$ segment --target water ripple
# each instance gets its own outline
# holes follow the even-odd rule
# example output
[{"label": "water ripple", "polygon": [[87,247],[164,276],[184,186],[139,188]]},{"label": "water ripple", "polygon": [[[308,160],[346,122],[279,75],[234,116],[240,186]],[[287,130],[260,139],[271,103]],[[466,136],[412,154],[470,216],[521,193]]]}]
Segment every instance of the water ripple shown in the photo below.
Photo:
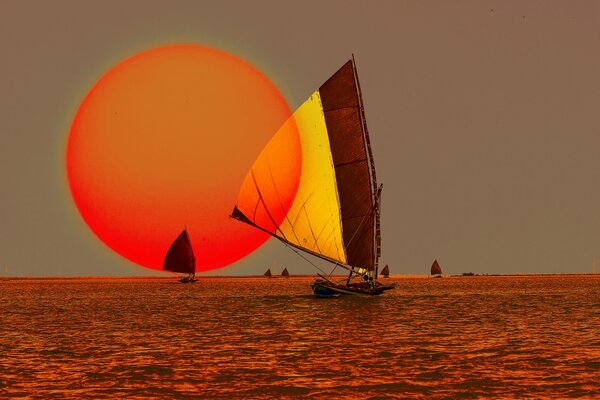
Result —
[{"label": "water ripple", "polygon": [[556,276],[552,277],[479,277],[436,279],[400,279],[398,289],[379,297],[319,299],[311,297],[308,279],[205,279],[195,285],[182,285],[160,280],[108,280],[4,281],[0,285],[0,398],[254,398],[355,398],[359,399],[428,398],[600,398],[600,276]]}]

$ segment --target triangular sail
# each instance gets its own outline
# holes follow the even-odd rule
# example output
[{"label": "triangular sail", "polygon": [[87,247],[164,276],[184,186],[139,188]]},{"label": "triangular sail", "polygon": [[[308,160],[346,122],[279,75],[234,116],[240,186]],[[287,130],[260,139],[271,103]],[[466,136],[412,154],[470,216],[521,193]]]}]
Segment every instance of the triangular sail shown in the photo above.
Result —
[{"label": "triangular sail", "polygon": [[183,273],[188,273],[192,274],[195,273],[195,258],[192,246],[186,229],[184,229],[171,245],[165,257],[163,268],[169,271]]},{"label": "triangular sail", "polygon": [[442,274],[442,271],[440,266],[436,259],[434,261],[431,267],[431,275],[438,275]]},{"label": "triangular sail", "polygon": [[390,275],[389,268],[387,264],[386,264],[384,268],[382,269],[381,274],[382,276],[387,277]]},{"label": "triangular sail", "polygon": [[284,277],[289,277],[289,273],[287,269],[288,268],[284,268],[284,269],[281,274]]},{"label": "triangular sail", "polygon": [[[260,228],[292,245],[341,263],[347,263],[343,244],[339,202],[336,188],[335,175],[319,93],[315,92],[279,130],[263,150],[243,182],[238,198],[237,205],[232,214],[233,217]],[[301,147],[301,171],[296,195],[288,209],[284,210],[284,202],[280,198],[280,180],[276,174],[278,169],[294,168],[293,160],[280,166],[273,165],[276,152],[286,140],[293,140],[299,137]]]},{"label": "triangular sail", "polygon": [[[374,271],[378,254],[377,217],[375,191],[376,183],[358,84],[353,61],[350,60],[301,106],[274,136],[261,153],[244,181],[232,216],[264,231],[295,247],[334,262]],[[287,157],[277,153],[277,149],[294,147],[281,144],[295,140],[299,140],[301,151],[301,170],[296,196],[286,209],[287,199],[281,199],[281,186],[291,181],[280,178],[282,168],[290,170],[287,175],[295,174],[295,153]]]},{"label": "triangular sail", "polygon": [[269,279],[272,275],[270,269],[268,269],[264,274],[265,277],[269,277]]}]

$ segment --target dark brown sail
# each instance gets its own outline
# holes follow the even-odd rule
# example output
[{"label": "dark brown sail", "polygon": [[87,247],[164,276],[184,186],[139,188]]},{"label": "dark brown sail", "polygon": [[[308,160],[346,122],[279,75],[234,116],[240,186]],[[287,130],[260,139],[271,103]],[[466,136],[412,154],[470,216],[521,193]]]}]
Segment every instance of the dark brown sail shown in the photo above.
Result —
[{"label": "dark brown sail", "polygon": [[187,230],[184,229],[181,233],[175,240],[169,249],[165,257],[163,268],[166,270],[174,272],[194,274],[195,272],[195,258],[194,254]]},{"label": "dark brown sail", "polygon": [[375,194],[377,186],[373,161],[370,155],[370,150],[355,67],[351,59],[319,88],[329,138],[338,190],[343,230],[343,239],[346,250],[348,265],[375,270],[377,246],[375,215]]},{"label": "dark brown sail", "polygon": [[289,277],[289,273],[287,269],[288,268],[284,268],[284,270],[283,270],[281,275],[284,277]]},{"label": "dark brown sail", "polygon": [[271,278],[272,276],[270,269],[268,269],[264,274],[265,277]]},{"label": "dark brown sail", "polygon": [[388,265],[386,264],[384,268],[382,269],[381,274],[383,276],[387,278],[390,274]]},{"label": "dark brown sail", "polygon": [[431,275],[438,275],[442,274],[442,271],[440,266],[437,261],[435,259],[431,267]]}]

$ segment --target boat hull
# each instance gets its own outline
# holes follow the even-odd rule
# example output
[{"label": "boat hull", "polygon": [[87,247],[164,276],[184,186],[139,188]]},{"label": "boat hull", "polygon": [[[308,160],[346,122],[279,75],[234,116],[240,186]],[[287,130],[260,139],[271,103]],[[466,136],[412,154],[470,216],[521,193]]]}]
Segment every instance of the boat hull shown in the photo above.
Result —
[{"label": "boat hull", "polygon": [[344,285],[340,285],[324,281],[315,281],[311,286],[315,295],[321,297],[325,297],[343,295],[368,296],[380,295],[385,291],[395,288],[395,285],[384,285],[378,284],[373,289],[365,287]]},{"label": "boat hull", "polygon": [[313,283],[311,286],[315,295],[319,297],[325,297],[336,296],[340,294],[318,283]]}]

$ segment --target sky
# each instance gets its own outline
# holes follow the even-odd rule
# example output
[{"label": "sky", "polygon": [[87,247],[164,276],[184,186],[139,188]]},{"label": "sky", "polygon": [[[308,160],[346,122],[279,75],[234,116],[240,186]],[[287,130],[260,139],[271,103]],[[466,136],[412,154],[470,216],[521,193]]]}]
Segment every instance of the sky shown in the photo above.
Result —
[{"label": "sky", "polygon": [[[389,264],[392,274],[425,275],[436,258],[445,273],[591,273],[593,256],[600,256],[600,73],[600,3],[593,1],[374,1],[237,2],[167,1],[40,2],[7,0],[0,2],[0,80],[0,273],[15,276],[116,276],[161,274],[135,265],[111,251],[89,229],[77,211],[69,191],[65,167],[65,152],[69,129],[79,104],[96,81],[115,64],[140,51],[168,44],[189,43],[218,48],[239,56],[260,69],[281,91],[294,110],[354,53],[356,58],[379,182],[384,184],[382,199],[382,264]],[[316,269],[277,241],[270,241],[247,258],[206,275],[250,275],[287,268],[293,274],[313,274]]]}]

